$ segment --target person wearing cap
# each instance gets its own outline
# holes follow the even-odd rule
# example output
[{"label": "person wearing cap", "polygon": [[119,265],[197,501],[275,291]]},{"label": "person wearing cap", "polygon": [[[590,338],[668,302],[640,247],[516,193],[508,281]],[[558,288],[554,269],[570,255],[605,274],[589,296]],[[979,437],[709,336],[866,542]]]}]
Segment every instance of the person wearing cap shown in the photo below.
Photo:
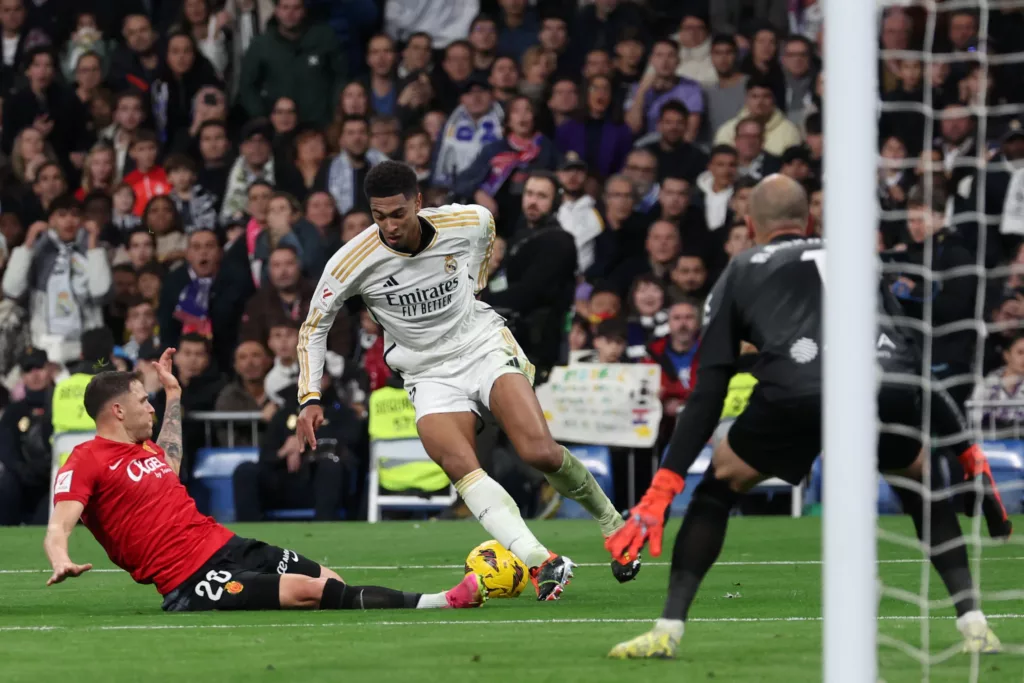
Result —
[{"label": "person wearing cap", "polygon": [[578,272],[585,272],[593,264],[595,256],[595,241],[604,229],[604,224],[596,207],[596,200],[585,192],[584,187],[587,177],[588,168],[586,162],[575,152],[569,151],[558,166],[557,176],[562,188],[562,197],[556,212],[557,219],[564,230],[573,236],[576,245]]},{"label": "person wearing cap", "polygon": [[271,141],[273,136],[273,130],[268,119],[258,118],[247,122],[241,129],[240,154],[230,169],[220,214],[221,222],[226,223],[244,213],[248,199],[247,192],[252,183],[259,180],[275,185],[275,163],[272,153]]},{"label": "person wearing cap", "polygon": [[53,383],[46,352],[29,347],[18,360],[25,396],[6,407],[0,420],[0,526],[16,525],[24,523],[44,524],[48,513],[51,458],[50,437],[53,431],[48,412]]},{"label": "person wearing cap", "polygon": [[335,104],[346,77],[347,64],[336,37],[328,24],[308,20],[305,0],[276,0],[273,21],[268,23],[264,32],[253,39],[243,58],[238,93],[239,100],[250,118],[268,116],[274,102],[281,97],[290,97],[294,102],[304,122],[324,127],[330,122]]},{"label": "person wearing cap", "polygon": [[459,106],[452,112],[439,135],[437,152],[435,156],[433,175],[434,183],[450,187],[454,184],[456,176],[468,169],[485,145],[500,139],[505,114],[503,109],[494,99],[490,86],[485,78],[475,73],[462,88]]},{"label": "person wearing cap", "polygon": [[77,358],[80,352],[80,340],[86,330],[104,326],[103,305],[112,287],[112,276],[105,249],[99,244],[100,226],[90,220],[83,226],[79,204],[70,194],[56,198],[50,205],[47,222],[37,222],[31,226],[22,245],[13,249],[1,284],[4,295],[21,303],[29,311],[31,342],[34,347],[49,349],[51,358],[59,363]]}]

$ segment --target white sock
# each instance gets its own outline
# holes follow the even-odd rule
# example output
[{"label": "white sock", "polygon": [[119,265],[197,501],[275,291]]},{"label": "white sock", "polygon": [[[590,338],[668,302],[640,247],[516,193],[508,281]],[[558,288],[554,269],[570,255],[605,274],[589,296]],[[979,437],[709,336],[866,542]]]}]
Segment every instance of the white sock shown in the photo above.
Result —
[{"label": "white sock", "polygon": [[987,619],[981,610],[973,610],[968,612],[967,612],[957,618],[957,628],[962,632],[969,626],[975,623],[979,623],[987,627]]},{"label": "white sock", "polygon": [[445,592],[440,593],[426,594],[422,594],[417,602],[416,609],[426,609],[445,608],[448,606]]},{"label": "white sock", "polygon": [[530,568],[541,566],[548,558],[549,552],[536,538],[525,523],[515,502],[503,487],[491,478],[481,469],[477,469],[456,482],[455,486],[467,506],[484,528],[503,546],[519,558]]},{"label": "white sock", "polygon": [[681,620],[659,618],[657,619],[653,630],[660,633],[667,633],[676,641],[680,640],[684,632],[684,622]]}]

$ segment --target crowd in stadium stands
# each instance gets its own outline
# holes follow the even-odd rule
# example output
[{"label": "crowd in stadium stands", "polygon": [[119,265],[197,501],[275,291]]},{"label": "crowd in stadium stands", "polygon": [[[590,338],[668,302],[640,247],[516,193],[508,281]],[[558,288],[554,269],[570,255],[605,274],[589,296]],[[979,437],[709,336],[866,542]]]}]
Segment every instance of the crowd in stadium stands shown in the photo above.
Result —
[{"label": "crowd in stadium stands", "polygon": [[[0,367],[6,411],[0,421],[0,525],[34,519],[48,478],[49,395],[55,381],[88,357],[82,335],[99,327],[113,332],[113,365],[139,369],[157,401],[152,364],[163,348],[174,345],[185,410],[261,411],[263,460],[280,465],[276,477],[246,468],[244,491],[287,489],[305,468],[294,443],[296,344],[313,289],[328,256],[372,223],[361,187],[368,169],[386,158],[406,160],[417,172],[428,207],[455,201],[485,205],[495,216],[498,236],[486,299],[508,315],[522,344],[542,370],[562,362],[650,362],[662,366],[666,430],[688,396],[704,298],[731,258],[751,244],[744,222],[751,187],[768,174],[784,173],[805,184],[812,206],[811,234],[823,234],[822,0],[0,0],[0,96],[3,106],[0,172]],[[1024,345],[1017,331],[1024,316],[1024,78],[1017,62],[979,59],[1024,52],[1024,9],[992,10],[983,37],[980,15],[964,9],[937,12],[932,39],[924,7],[892,8],[880,16],[878,200],[883,211],[877,242],[896,273],[891,287],[917,317],[931,301],[934,326],[968,323],[980,314],[993,330],[983,342],[969,324],[934,338],[933,370],[951,381],[959,398],[1024,398]],[[354,301],[330,331],[328,372],[342,460],[365,460],[367,396],[394,380],[384,360],[381,329]],[[931,282],[913,267],[926,262],[939,272],[982,263],[989,273],[962,269]],[[1000,408],[989,416],[1012,424],[1024,408]],[[242,496],[240,515],[259,518],[259,502]],[[234,425],[234,442],[251,444],[250,430]],[[831,182],[842,186],[842,163],[831,160]],[[188,437],[194,446],[206,443],[202,430]],[[213,441],[227,441],[229,427],[221,427]],[[975,389],[975,371],[988,375]]]}]

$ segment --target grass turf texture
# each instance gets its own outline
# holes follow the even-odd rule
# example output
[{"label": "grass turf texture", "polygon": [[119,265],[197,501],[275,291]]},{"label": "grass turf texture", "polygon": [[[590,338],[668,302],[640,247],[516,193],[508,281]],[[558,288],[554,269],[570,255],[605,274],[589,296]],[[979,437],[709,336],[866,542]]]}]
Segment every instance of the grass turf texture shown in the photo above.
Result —
[{"label": "grass turf texture", "polygon": [[[579,562],[601,565],[580,567],[560,603],[536,603],[530,586],[518,600],[490,600],[482,609],[458,611],[296,612],[164,614],[153,586],[136,586],[125,572],[93,572],[48,589],[41,528],[0,529],[0,679],[6,683],[64,680],[76,681],[301,682],[352,680],[395,681],[525,680],[532,683],[708,680],[774,682],[812,681],[821,679],[820,519],[758,518],[732,519],[722,561],[727,563],[712,569],[693,608],[679,661],[618,662],[604,659],[610,646],[644,631],[660,613],[667,582],[668,566],[647,564],[635,582],[620,587],[613,579],[594,524],[583,522],[546,522],[532,525],[544,543]],[[487,535],[473,522],[236,525],[235,532],[298,551],[334,568],[353,584],[380,584],[407,590],[437,591],[457,582],[466,553]],[[924,622],[929,629],[933,653],[958,642],[951,607],[934,610],[940,618],[920,622],[918,607],[887,598],[881,602],[881,632],[918,646]],[[1017,541],[985,550],[981,584],[986,592],[1021,588],[1024,547]],[[922,570],[913,550],[881,543],[881,575],[886,584],[918,593]],[[984,604],[996,630],[1004,643],[1024,644],[1024,601],[1018,599]],[[880,675],[887,682],[922,680],[921,665],[897,650],[881,648]],[[981,681],[1023,681],[1024,656],[1005,654],[980,659]],[[81,526],[72,537],[71,559],[107,570],[113,565]],[[932,668],[931,681],[969,681],[970,657],[959,655]],[[913,535],[909,519],[889,517],[881,522],[888,530]],[[931,573],[931,598],[946,597],[937,575]],[[666,561],[679,521],[666,533]]]}]

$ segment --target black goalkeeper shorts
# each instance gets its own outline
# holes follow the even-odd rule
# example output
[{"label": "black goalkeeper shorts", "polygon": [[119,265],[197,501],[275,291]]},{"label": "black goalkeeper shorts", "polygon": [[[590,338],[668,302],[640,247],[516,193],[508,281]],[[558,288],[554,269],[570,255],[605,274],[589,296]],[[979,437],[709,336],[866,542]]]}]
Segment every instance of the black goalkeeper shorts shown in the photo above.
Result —
[{"label": "black goalkeeper shorts", "polygon": [[746,409],[738,416],[728,432],[728,442],[732,449],[742,460],[762,474],[780,478],[794,485],[800,484],[822,451],[821,396],[815,395],[769,400],[765,400],[758,385],[751,395]]},{"label": "black goalkeeper shorts", "polygon": [[196,572],[164,597],[162,609],[168,612],[222,610],[267,610],[280,609],[279,590],[280,576],[284,574],[298,574],[316,578],[320,577],[321,569],[319,564],[294,552],[251,539],[234,536]]}]

